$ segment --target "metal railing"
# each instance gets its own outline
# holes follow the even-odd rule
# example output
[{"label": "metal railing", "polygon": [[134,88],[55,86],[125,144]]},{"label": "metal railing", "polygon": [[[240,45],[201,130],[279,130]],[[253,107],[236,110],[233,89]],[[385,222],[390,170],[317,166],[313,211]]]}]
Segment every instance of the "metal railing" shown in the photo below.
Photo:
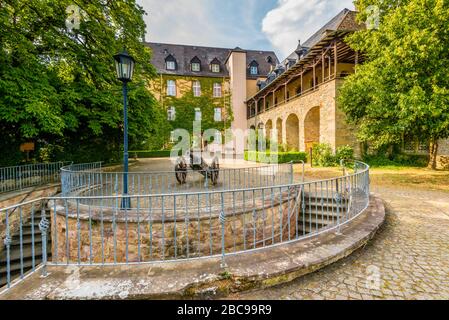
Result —
[{"label": "metal railing", "polygon": [[58,183],[60,180],[60,169],[68,162],[55,162],[53,163],[42,163],[0,168],[0,193],[2,193],[20,190],[31,187],[43,185],[50,183]]},{"label": "metal railing", "polygon": [[[306,182],[290,181],[284,184],[252,187],[207,189],[192,192],[180,191],[150,194],[132,194],[127,196],[133,205],[132,209],[121,210],[122,195],[69,195],[40,199],[0,209],[0,215],[8,217],[11,210],[19,214],[19,233],[12,237],[9,218],[4,225],[5,234],[0,277],[0,282],[10,288],[13,278],[18,277],[18,281],[26,277],[27,266],[31,268],[29,272],[40,270],[45,277],[47,265],[106,265],[151,263],[221,256],[221,265],[226,267],[226,256],[263,249],[304,239],[329,231],[341,232],[341,227],[361,214],[369,206],[369,166],[359,162],[349,162],[345,164],[343,175],[332,179]],[[34,255],[28,259],[24,257],[25,244]],[[37,254],[42,263],[36,268]],[[51,234],[51,247],[47,244]],[[25,212],[30,213],[26,219]]]},{"label": "metal railing", "polygon": [[[293,162],[289,163],[235,169],[231,168],[214,170],[212,169],[195,171],[190,169],[186,171],[186,180],[183,184],[177,179],[175,171],[133,172],[128,173],[129,194],[134,195],[150,194],[148,195],[191,192],[241,189],[255,187],[285,185],[293,182]],[[67,166],[61,169],[62,192],[64,196],[121,196],[124,172],[103,172],[100,163]],[[209,177],[216,172],[218,177],[215,182]]]}]

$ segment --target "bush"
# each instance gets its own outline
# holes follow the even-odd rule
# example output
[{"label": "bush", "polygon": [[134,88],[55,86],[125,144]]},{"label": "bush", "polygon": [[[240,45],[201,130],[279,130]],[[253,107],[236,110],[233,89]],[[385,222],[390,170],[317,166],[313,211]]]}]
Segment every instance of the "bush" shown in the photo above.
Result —
[{"label": "bush", "polygon": [[313,165],[318,166],[326,167],[333,166],[336,164],[336,160],[334,155],[333,154],[330,144],[324,143],[320,143],[322,144],[315,144],[312,150]]},{"label": "bush", "polygon": [[337,148],[336,152],[335,159],[338,165],[341,161],[342,160],[353,160],[354,158],[354,149],[351,147],[347,145],[346,146],[342,146],[338,148]]},{"label": "bush", "polygon": [[170,157],[171,151],[169,150],[156,150],[154,151],[129,151],[129,156],[132,158],[136,156],[137,154],[137,158],[165,158]]},{"label": "bush", "polygon": [[317,166],[328,167],[335,166],[340,164],[341,160],[350,160],[354,159],[354,151],[352,147],[348,146],[342,146],[337,149],[335,155],[332,151],[332,147],[327,143],[323,143],[317,144],[313,147],[312,158],[313,156],[313,164]]},{"label": "bush", "polygon": [[364,157],[363,161],[370,165],[372,167],[377,167],[394,166],[398,167],[402,166],[421,167],[426,167],[428,162],[428,155],[404,154],[396,154],[389,157],[385,155],[381,154],[382,155],[368,155]]},{"label": "bush", "polygon": [[38,152],[39,158],[38,156],[38,161],[41,162],[46,163],[55,161],[55,155],[62,153],[65,149],[61,146],[49,144],[46,144],[46,145],[40,148]]},{"label": "bush", "polygon": [[245,151],[245,161],[254,161],[261,163],[276,163],[276,155],[277,157],[277,163],[288,163],[292,161],[295,162],[302,161],[307,162],[307,154],[304,152],[282,152],[272,153],[269,151],[265,152],[251,151]]}]

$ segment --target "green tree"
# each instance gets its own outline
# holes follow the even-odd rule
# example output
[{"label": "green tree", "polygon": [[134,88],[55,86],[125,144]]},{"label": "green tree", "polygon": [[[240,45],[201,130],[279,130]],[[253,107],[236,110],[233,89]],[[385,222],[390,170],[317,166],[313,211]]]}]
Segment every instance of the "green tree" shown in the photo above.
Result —
[{"label": "green tree", "polygon": [[[130,137],[131,146],[164,135],[166,125],[163,121],[164,113],[146,88],[155,73],[150,63],[151,51],[142,44],[146,27],[142,17],[145,11],[133,0],[99,1],[77,0],[5,0],[0,3],[0,92],[0,128],[9,150],[16,149],[21,142],[32,140],[44,145],[56,145],[64,147],[62,152],[53,156],[59,159],[73,157],[69,160],[101,160],[110,161],[119,158],[123,133],[122,96],[121,85],[116,79],[112,56],[124,47],[137,60],[134,80],[130,85],[129,101]],[[66,22],[67,18],[76,23],[80,16],[79,27],[69,28]],[[72,5],[81,10],[81,15],[66,10]]]},{"label": "green tree", "polygon": [[358,17],[361,21],[369,20],[368,14],[373,13],[369,6],[378,6],[380,10],[380,21],[379,28],[362,30],[348,37],[350,46],[364,55],[365,63],[358,66],[356,74],[349,77],[340,90],[339,102],[350,122],[358,125],[358,136],[361,141],[369,142],[376,148],[400,142],[403,135],[416,136],[430,141],[430,154],[429,167],[436,168],[436,157],[438,150],[438,140],[449,137],[449,77],[447,72],[449,64],[449,1],[442,0],[357,0],[356,4],[360,13]]}]

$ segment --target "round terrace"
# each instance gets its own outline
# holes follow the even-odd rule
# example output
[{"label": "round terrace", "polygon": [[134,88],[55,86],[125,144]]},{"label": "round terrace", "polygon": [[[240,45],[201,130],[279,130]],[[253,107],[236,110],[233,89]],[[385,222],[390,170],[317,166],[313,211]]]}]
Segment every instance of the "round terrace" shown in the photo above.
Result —
[{"label": "round terrace", "polygon": [[[217,182],[213,183],[199,172],[188,171],[186,182],[182,184],[177,181],[175,172],[129,173],[129,195],[125,196],[121,194],[124,173],[104,172],[99,164],[72,165],[62,168],[62,197],[51,202],[52,236],[52,263],[86,264],[133,263],[202,258],[221,255],[225,264],[225,256],[269,247],[302,239],[328,231],[337,229],[359,215],[369,204],[369,169],[364,163],[354,162],[344,176],[322,181],[304,182],[302,177],[295,181],[292,163],[239,169],[220,169]],[[130,200],[131,208],[125,210],[122,205],[124,197]]]},{"label": "round terrace", "polygon": [[[45,197],[0,209],[0,213],[6,218],[1,230],[6,232],[1,281],[6,285],[6,296],[38,298],[46,291],[40,288],[44,285],[58,293],[54,297],[64,298],[72,294],[80,299],[115,297],[115,293],[102,289],[93,296],[78,296],[79,292],[73,290],[68,277],[66,289],[61,289],[61,278],[68,276],[66,266],[81,266],[86,288],[93,288],[106,279],[98,266],[109,267],[107,281],[121,281],[126,278],[131,296],[158,297],[165,295],[201,294],[203,285],[210,286],[210,281],[198,275],[209,274],[218,286],[231,286],[233,290],[245,290],[256,285],[268,286],[287,281],[316,270],[349,254],[371,238],[383,220],[382,206],[376,198],[370,202],[369,189],[369,167],[361,162],[350,162],[343,167],[343,175],[331,179],[316,181],[304,181],[304,175],[294,175],[294,163],[217,170],[218,179],[210,180],[211,172],[187,171],[185,181],[179,182],[174,171],[160,172],[132,172],[128,173],[129,191],[127,196],[120,193],[125,176],[122,172],[109,172],[98,163],[65,166],[61,170],[61,195],[57,197]],[[222,277],[228,273],[234,281]],[[141,290],[142,281],[149,284]],[[153,268],[160,270],[151,276]]]}]

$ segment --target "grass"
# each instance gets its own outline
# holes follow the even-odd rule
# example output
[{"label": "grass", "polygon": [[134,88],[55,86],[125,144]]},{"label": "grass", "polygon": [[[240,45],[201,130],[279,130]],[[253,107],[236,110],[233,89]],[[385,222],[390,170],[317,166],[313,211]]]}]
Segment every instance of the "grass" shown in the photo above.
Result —
[{"label": "grass", "polygon": [[[449,171],[433,171],[426,168],[389,166],[385,167],[371,168],[370,172],[371,178],[371,182],[372,186],[387,187],[412,188],[415,189],[441,191],[445,191],[449,192]],[[315,180],[331,178],[342,174],[342,170],[338,167],[330,168],[315,168],[311,169],[309,165],[306,168],[306,178]],[[301,166],[295,166],[295,173],[301,173]]]}]

